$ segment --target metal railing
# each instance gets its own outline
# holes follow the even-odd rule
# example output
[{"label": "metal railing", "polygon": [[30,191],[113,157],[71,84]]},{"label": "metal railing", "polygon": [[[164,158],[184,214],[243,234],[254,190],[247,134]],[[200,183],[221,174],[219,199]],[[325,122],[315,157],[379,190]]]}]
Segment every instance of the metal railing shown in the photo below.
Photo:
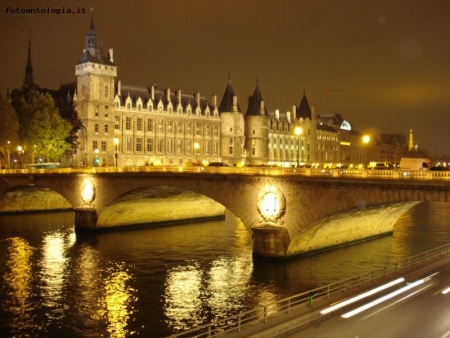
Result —
[{"label": "metal railing", "polygon": [[313,295],[315,301],[326,298],[329,299],[331,296],[341,294],[344,296],[348,290],[355,287],[359,287],[366,282],[372,282],[379,278],[385,277],[390,274],[399,272],[430,260],[450,255],[450,244],[445,245],[408,258],[400,262],[388,267],[386,266],[382,269],[375,270],[341,281],[306,291],[290,297],[279,300],[275,302],[233,315],[222,319],[171,335],[170,338],[205,337],[212,337],[229,332],[241,332],[244,326],[261,322],[266,323],[276,316],[284,313],[289,314],[292,310],[297,309],[301,306],[305,306],[309,305]]},{"label": "metal railing", "polygon": [[303,168],[287,167],[225,167],[181,166],[127,166],[123,167],[65,167],[49,169],[28,168],[26,169],[1,169],[0,174],[73,174],[118,173],[189,173],[194,174],[196,173],[230,175],[257,175],[280,176],[330,177],[368,179],[383,179],[406,180],[431,180],[450,181],[450,171],[390,170],[344,169]]}]

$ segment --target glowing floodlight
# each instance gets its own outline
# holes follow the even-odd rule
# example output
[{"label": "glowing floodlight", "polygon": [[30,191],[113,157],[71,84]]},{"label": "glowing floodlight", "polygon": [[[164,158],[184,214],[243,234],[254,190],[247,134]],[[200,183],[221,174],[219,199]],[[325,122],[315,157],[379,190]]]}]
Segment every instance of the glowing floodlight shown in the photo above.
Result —
[{"label": "glowing floodlight", "polygon": [[275,225],[281,225],[280,218],[284,215],[286,207],[286,200],[284,194],[278,188],[269,185],[263,188],[260,192],[258,196],[257,207],[258,211],[263,218],[262,223],[267,223]]},{"label": "glowing floodlight", "polygon": [[81,197],[84,203],[86,204],[90,204],[94,201],[95,197],[95,187],[91,179],[85,179],[82,184],[81,193]]}]

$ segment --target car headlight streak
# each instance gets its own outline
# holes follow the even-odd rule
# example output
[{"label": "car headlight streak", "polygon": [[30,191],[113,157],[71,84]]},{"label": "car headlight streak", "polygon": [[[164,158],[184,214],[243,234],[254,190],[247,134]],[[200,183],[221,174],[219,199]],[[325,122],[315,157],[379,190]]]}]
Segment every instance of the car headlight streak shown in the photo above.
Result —
[{"label": "car headlight streak", "polygon": [[406,286],[377,299],[351,311],[342,315],[341,317],[344,318],[349,318],[370,308],[383,302],[392,298],[413,288],[417,286],[422,284],[438,273],[434,273],[434,274],[412,283],[407,285]]},{"label": "car headlight streak", "polygon": [[365,298],[379,292],[397,284],[401,283],[405,280],[402,276],[402,278],[400,278],[385,284],[381,286],[361,294],[355,297],[351,298],[332,306],[320,311],[321,314],[326,314],[341,308],[348,305]]}]

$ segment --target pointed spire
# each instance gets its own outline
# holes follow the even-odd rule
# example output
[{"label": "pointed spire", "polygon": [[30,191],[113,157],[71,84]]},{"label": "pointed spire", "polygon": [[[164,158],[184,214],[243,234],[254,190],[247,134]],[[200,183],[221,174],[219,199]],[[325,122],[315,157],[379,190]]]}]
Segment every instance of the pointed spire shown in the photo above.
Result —
[{"label": "pointed spire", "polygon": [[413,131],[411,127],[410,129],[409,142],[408,149],[409,151],[413,151],[414,149],[413,135]]},{"label": "pointed spire", "polygon": [[25,70],[25,74],[23,83],[23,87],[27,87],[26,88],[34,84],[33,71],[33,69],[31,61],[31,33],[29,36],[28,51],[27,62]]},{"label": "pointed spire", "polygon": [[96,52],[97,48],[97,36],[93,19],[93,15],[92,14],[91,21],[91,22],[89,30],[86,36],[86,49],[92,54],[94,54]]},{"label": "pointed spire", "polygon": [[309,105],[308,101],[306,97],[306,90],[304,86],[304,91],[302,99],[300,105],[297,107],[296,112],[296,118],[299,119],[301,118],[306,119],[311,119],[312,114],[311,113],[311,109]]}]

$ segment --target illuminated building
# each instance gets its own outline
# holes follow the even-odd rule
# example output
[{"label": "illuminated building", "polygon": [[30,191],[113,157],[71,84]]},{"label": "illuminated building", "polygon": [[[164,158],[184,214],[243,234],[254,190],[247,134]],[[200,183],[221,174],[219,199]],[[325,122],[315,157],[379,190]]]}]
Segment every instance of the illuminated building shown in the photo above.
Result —
[{"label": "illuminated building", "polygon": [[[224,162],[230,165],[251,165],[274,164],[287,167],[299,164],[328,166],[345,165],[364,165],[373,160],[387,161],[400,159],[404,144],[396,138],[393,146],[383,138],[373,136],[371,145],[363,144],[361,134],[339,115],[316,114],[314,107],[310,107],[304,90],[299,106],[293,105],[290,111],[268,110],[258,84],[249,99],[246,114],[242,112],[238,99],[229,80],[220,104],[214,95],[209,103],[199,92],[192,94],[168,88],[160,89],[156,84],[148,87],[141,87],[123,83],[119,80],[113,49],[109,49],[106,57],[98,47],[98,37],[92,20],[86,38],[85,47],[75,67],[76,83],[61,85],[60,89],[55,91],[39,88],[34,82],[31,63],[31,41],[29,45],[23,88],[12,91],[16,97],[31,89],[37,89],[48,92],[53,96],[60,111],[75,109],[82,123],[78,136],[78,150],[71,160],[73,165],[134,166],[157,165],[182,165],[196,161],[209,162]],[[302,131],[298,134],[294,133],[296,129]]]}]

